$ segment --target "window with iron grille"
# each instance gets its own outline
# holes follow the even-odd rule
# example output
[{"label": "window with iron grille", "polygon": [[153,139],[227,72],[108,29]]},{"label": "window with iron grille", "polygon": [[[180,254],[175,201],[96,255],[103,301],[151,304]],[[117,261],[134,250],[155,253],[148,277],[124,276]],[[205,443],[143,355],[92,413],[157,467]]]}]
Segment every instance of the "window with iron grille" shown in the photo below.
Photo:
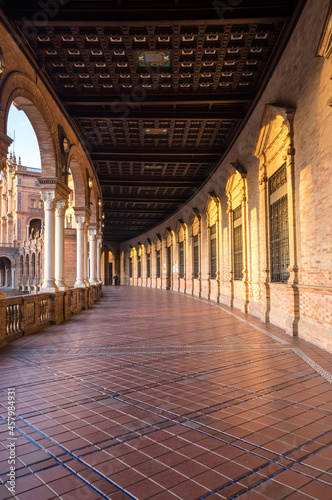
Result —
[{"label": "window with iron grille", "polygon": [[241,205],[233,210],[233,248],[234,270],[234,280],[242,280],[243,276],[243,251],[242,228],[242,209]]},{"label": "window with iron grille", "polygon": [[194,256],[193,260],[194,264],[194,270],[193,275],[194,273],[194,279],[198,279],[199,277],[199,244],[198,235],[195,235],[193,239]]},{"label": "window with iron grille", "polygon": [[132,257],[130,257],[129,260],[129,277],[132,278]]},{"label": "window with iron grille", "polygon": [[184,278],[184,243],[183,241],[179,243],[179,276],[180,278]]},{"label": "window with iron grille", "polygon": [[146,257],[147,271],[147,278],[150,278],[151,269],[150,265],[151,267],[150,258],[150,253],[147,253]]},{"label": "window with iron grille", "polygon": [[160,250],[157,250],[156,253],[156,274],[157,278],[160,278],[161,276],[161,271]]},{"label": "window with iron grille", "polygon": [[270,215],[270,244],[271,266],[271,281],[278,282],[287,282],[289,275],[288,269],[289,263],[289,234],[288,211],[287,182],[287,174],[286,165],[284,165],[273,174],[269,180]]},{"label": "window with iron grille", "polygon": [[137,270],[138,274],[138,278],[141,278],[141,257],[142,256],[138,255],[137,260],[138,268]]},{"label": "window with iron grille", "polygon": [[216,224],[215,224],[210,227],[210,278],[212,279],[216,279],[217,271],[217,249],[216,228]]}]

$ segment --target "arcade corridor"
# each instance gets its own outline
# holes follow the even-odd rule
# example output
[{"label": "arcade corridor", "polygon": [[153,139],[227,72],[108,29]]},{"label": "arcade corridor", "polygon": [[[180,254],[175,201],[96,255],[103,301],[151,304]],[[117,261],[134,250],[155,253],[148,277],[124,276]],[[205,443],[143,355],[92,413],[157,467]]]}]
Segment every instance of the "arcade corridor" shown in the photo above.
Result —
[{"label": "arcade corridor", "polygon": [[[332,497],[331,408],[332,356],[303,340],[287,336],[279,329],[262,323],[252,317],[191,296],[155,289],[132,287],[104,287],[102,300],[91,309],[63,324],[46,328],[43,332],[18,339],[1,351],[1,427],[0,480],[6,482],[8,452],[5,448],[9,431],[6,421],[7,387],[16,387],[16,473],[16,498],[22,500],[129,499],[145,500],[238,498],[242,500],[275,499],[327,499]],[[4,486],[0,486],[0,499],[14,498]]]}]

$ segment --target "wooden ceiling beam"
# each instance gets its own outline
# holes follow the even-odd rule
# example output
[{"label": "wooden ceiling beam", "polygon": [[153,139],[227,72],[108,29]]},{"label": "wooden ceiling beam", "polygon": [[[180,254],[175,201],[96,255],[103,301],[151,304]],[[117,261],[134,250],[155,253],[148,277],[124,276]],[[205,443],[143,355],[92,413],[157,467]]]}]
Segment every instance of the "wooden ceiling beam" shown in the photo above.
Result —
[{"label": "wooden ceiling beam", "polygon": [[[110,196],[104,196],[103,199],[104,203],[111,202],[134,203],[147,205],[152,203],[165,204],[172,204],[174,205],[186,202],[188,198],[184,197],[175,196],[171,198],[167,198],[157,197],[154,198],[147,195],[144,199],[144,197],[132,197],[129,195],[118,196],[118,195]],[[139,208],[135,210],[140,210]]]},{"label": "wooden ceiling beam", "polygon": [[[147,95],[140,104],[151,106],[160,105],[161,103],[174,105],[181,104],[242,104],[251,103],[255,97],[250,94],[233,94],[221,93],[217,95],[205,94],[173,94],[151,95]],[[102,95],[87,96],[83,95],[71,96],[62,96],[61,98],[62,102],[66,105],[69,113],[77,106],[110,106],[114,103],[125,104],[134,107],[139,104],[129,95],[125,95],[121,96],[121,102],[118,96],[112,95],[108,96]]]},{"label": "wooden ceiling beam", "polygon": [[122,149],[116,149],[106,148],[95,150],[90,153],[91,159],[98,160],[100,161],[103,156],[108,161],[137,161],[136,158],[141,157],[139,161],[143,161],[147,164],[152,162],[165,163],[170,163],[170,160],[167,160],[166,157],[174,157],[171,163],[200,163],[213,162],[214,158],[219,158],[223,152],[223,150],[204,150],[200,149],[196,151],[193,149],[189,150],[185,149],[160,149],[156,150],[128,149],[124,149],[126,146]]},{"label": "wooden ceiling beam", "polygon": [[164,177],[157,179],[149,177],[142,178],[132,177],[124,179],[114,178],[107,178],[99,177],[99,180],[102,187],[117,186],[121,186],[125,187],[129,186],[138,187],[142,187],[149,186],[147,187],[166,188],[195,188],[201,186],[205,179],[201,179],[199,180],[187,178],[183,180],[174,180],[174,178],[166,178]]},{"label": "wooden ceiling beam", "polygon": [[130,110],[128,109],[124,111],[123,107],[120,104],[118,112],[116,108],[107,110],[99,109],[71,109],[70,114],[71,118],[78,119],[96,119],[113,120],[144,119],[148,120],[155,119],[161,120],[170,119],[186,120],[184,119],[201,120],[224,120],[237,121],[243,119],[245,115],[245,111],[223,111],[218,109],[214,111],[202,111],[193,109],[189,111],[179,110],[154,110],[144,111]]},{"label": "wooden ceiling beam", "polygon": [[168,209],[160,208],[142,208],[138,209],[134,207],[119,208],[117,207],[104,207],[104,211],[105,215],[110,214],[115,214],[113,213],[120,214],[145,214],[162,215],[166,216],[170,213]]}]

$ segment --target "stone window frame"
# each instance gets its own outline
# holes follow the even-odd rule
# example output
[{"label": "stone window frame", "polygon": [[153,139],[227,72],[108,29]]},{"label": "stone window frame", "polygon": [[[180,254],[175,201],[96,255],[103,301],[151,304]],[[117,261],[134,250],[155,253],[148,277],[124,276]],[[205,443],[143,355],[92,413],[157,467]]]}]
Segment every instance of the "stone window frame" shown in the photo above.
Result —
[{"label": "stone window frame", "polygon": [[[146,277],[147,279],[151,278],[151,270],[152,258],[151,260],[152,252],[152,247],[151,240],[148,238],[145,245],[145,271]],[[149,266],[148,264],[149,262]]]},{"label": "stone window frame", "polygon": [[[247,215],[248,211],[247,204],[247,173],[243,166],[238,161],[230,164],[228,172],[227,179],[225,186],[225,193],[228,199],[228,208],[226,212],[229,217],[229,242],[230,268],[230,281],[242,281],[247,282],[248,278],[248,250],[247,227]],[[242,243],[242,279],[235,279],[234,250],[234,211],[236,208],[241,207]]]},{"label": "stone window frame", "polygon": [[[187,254],[187,250],[186,246],[187,242],[187,233],[188,229],[187,226],[182,219],[179,219],[177,224],[176,231],[176,237],[178,249],[177,251],[178,255],[178,275],[179,279],[186,279],[186,274]],[[183,275],[181,275],[181,267],[180,248],[181,242],[183,245]]]},{"label": "stone window frame", "polygon": [[[263,281],[267,286],[274,285],[298,285],[298,261],[297,256],[295,196],[295,181],[294,158],[295,154],[294,143],[294,124],[295,108],[288,107],[284,107],[274,104],[268,104],[265,108],[253,153],[253,155],[259,159],[259,192],[260,190],[259,203],[260,209],[263,213],[263,218],[265,223],[261,229],[263,233],[263,238],[265,247],[264,252],[264,261],[262,266],[263,272]],[[269,180],[274,173],[285,164],[286,165],[287,179],[288,218],[289,230],[289,268],[288,266],[289,278],[287,283],[277,282],[271,280],[270,229],[270,210],[269,187]]]},{"label": "stone window frame", "polygon": [[139,242],[138,242],[135,249],[136,249],[136,263],[137,277],[138,279],[142,278],[143,272],[142,273],[143,267],[143,263],[144,249],[144,245],[143,245]]},{"label": "stone window frame", "polygon": [[[207,200],[205,209],[204,211],[206,215],[207,242],[208,248],[207,248],[209,267],[208,275],[209,281],[219,281],[220,277],[220,233],[221,235],[220,226],[220,199],[214,192],[210,192]],[[216,272],[215,277],[211,278],[211,228],[215,225],[216,229],[216,233],[215,237],[216,241]]]},{"label": "stone window frame", "polygon": [[[202,230],[201,232],[202,224],[202,218],[201,214],[197,208],[193,208],[190,218],[189,222],[191,229],[191,245],[192,249],[191,253],[192,259],[192,280],[196,279],[201,281],[201,261],[202,263],[201,254],[201,248]],[[198,238],[198,275],[199,276],[195,277],[194,268],[194,239],[196,235]]]},{"label": "stone window frame", "polygon": [[[174,256],[174,247],[175,233],[171,228],[167,227],[163,236],[164,248],[165,248],[166,272],[164,274],[164,270],[162,267],[162,276],[165,274],[165,277],[166,281],[169,278],[170,282],[165,284],[167,289],[172,289],[173,276]],[[170,261],[168,264],[168,247],[170,250]]]},{"label": "stone window frame", "polygon": [[[159,233],[157,233],[153,241],[155,249],[155,278],[157,279],[161,279],[162,277],[161,268],[162,256],[162,239]],[[158,254],[159,256],[159,271],[158,268]]]}]

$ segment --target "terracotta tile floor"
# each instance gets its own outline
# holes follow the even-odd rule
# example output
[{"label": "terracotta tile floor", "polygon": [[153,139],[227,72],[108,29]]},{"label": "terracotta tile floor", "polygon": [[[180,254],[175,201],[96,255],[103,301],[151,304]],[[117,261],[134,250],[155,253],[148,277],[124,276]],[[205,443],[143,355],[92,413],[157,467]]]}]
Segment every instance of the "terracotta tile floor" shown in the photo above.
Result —
[{"label": "terracotta tile floor", "polygon": [[63,325],[51,326],[40,333],[19,339],[0,352],[0,427],[1,437],[0,460],[0,500],[13,497],[6,487],[8,468],[7,386],[16,390],[16,497],[20,500],[43,500],[61,498],[65,500],[124,499],[182,500],[236,498],[243,500],[269,499],[278,500],[332,499],[332,390],[332,356],[302,340],[289,337],[280,330],[236,311],[185,295],[153,289],[121,287],[105,287],[102,302]]}]

